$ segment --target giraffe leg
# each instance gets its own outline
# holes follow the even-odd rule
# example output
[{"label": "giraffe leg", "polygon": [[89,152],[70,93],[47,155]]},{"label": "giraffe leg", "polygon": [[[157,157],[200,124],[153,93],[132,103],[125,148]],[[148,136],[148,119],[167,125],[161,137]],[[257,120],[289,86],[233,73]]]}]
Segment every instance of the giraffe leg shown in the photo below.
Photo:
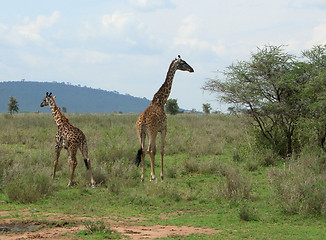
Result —
[{"label": "giraffe leg", "polygon": [[60,156],[60,154],[62,147],[61,147],[57,144],[56,143],[55,150],[56,154],[56,158],[54,162],[54,167],[53,171],[52,180],[56,179],[55,178],[56,171],[58,163],[58,160]]},{"label": "giraffe leg", "polygon": [[149,143],[148,152],[150,157],[151,165],[151,176],[150,181],[154,181],[156,179],[155,174],[155,162],[156,146],[156,135],[149,137]]},{"label": "giraffe leg", "polygon": [[92,173],[90,160],[89,159],[88,154],[88,150],[86,142],[86,140],[81,146],[80,148],[84,161],[86,167],[90,174],[91,184],[91,185],[94,189],[96,182],[94,180]]},{"label": "giraffe leg", "polygon": [[143,148],[142,152],[142,156],[141,154],[142,161],[141,159],[142,163],[142,171],[141,178],[141,182],[144,182],[144,178],[145,166],[145,157],[146,153],[143,147],[142,150]]},{"label": "giraffe leg", "polygon": [[77,165],[76,154],[76,149],[68,149],[69,156],[68,159],[70,167],[70,180],[68,184],[68,186],[72,186],[74,182],[73,180],[74,174],[75,169]]},{"label": "giraffe leg", "polygon": [[163,170],[163,163],[164,151],[165,143],[166,131],[166,127],[163,131],[162,129],[161,136],[161,150],[160,155],[161,153],[161,179],[162,183],[164,181]]},{"label": "giraffe leg", "polygon": [[[142,163],[142,167],[141,182],[144,182],[145,163],[145,154],[146,156],[145,147],[145,143],[146,135],[143,131],[142,129],[137,129],[137,134],[140,144],[140,149],[138,151],[136,159],[136,163],[138,166],[141,162]],[[140,163],[139,160],[139,156],[140,158]]]}]

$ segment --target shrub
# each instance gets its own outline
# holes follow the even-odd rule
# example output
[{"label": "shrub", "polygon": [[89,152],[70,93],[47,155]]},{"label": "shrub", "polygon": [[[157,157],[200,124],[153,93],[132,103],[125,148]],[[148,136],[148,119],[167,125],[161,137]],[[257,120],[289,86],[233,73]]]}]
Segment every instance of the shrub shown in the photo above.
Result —
[{"label": "shrub", "polygon": [[177,176],[177,169],[176,165],[171,165],[173,166],[168,165],[166,168],[166,172],[165,176],[169,178],[176,178]]},{"label": "shrub", "polygon": [[199,162],[198,159],[195,159],[191,158],[189,159],[185,159],[183,163],[183,168],[186,173],[200,173],[201,171],[201,167]]},{"label": "shrub", "polygon": [[82,236],[90,235],[92,235],[91,239],[121,239],[121,234],[116,232],[115,232],[108,227],[105,226],[104,222],[100,220],[101,221],[92,222],[94,221],[85,221],[84,224],[86,230],[80,231],[78,234],[80,237],[81,235],[83,239],[84,237]]},{"label": "shrub", "polygon": [[12,177],[11,181],[7,181],[7,184],[5,188],[5,191],[8,196],[9,200],[13,201],[17,201],[21,203],[32,203],[38,200],[43,198],[52,193],[53,187],[50,180],[49,175],[43,171],[39,171],[39,172],[27,169],[23,171]]},{"label": "shrub", "polygon": [[103,232],[105,230],[105,226],[103,221],[95,221],[97,222],[90,221],[86,221],[85,220],[84,225],[87,230],[88,231],[92,233],[97,232]]},{"label": "shrub", "polygon": [[228,199],[236,201],[244,199],[249,199],[250,197],[251,186],[248,179],[241,174],[239,170],[232,167],[229,167],[225,169],[225,182],[223,186],[222,192],[223,192],[225,197]]},{"label": "shrub", "polygon": [[255,221],[259,220],[258,216],[257,215],[257,209],[252,206],[247,202],[244,202],[241,206],[239,210],[239,216],[241,220],[248,221]]},{"label": "shrub", "polygon": [[282,170],[272,170],[270,174],[272,182],[274,183],[274,188],[276,196],[280,205],[285,212],[292,214],[307,214],[317,216],[326,216],[326,183],[325,172],[321,173],[316,172],[317,167],[320,163],[319,157],[310,157],[308,161],[307,156],[300,156],[296,161],[292,161]]}]

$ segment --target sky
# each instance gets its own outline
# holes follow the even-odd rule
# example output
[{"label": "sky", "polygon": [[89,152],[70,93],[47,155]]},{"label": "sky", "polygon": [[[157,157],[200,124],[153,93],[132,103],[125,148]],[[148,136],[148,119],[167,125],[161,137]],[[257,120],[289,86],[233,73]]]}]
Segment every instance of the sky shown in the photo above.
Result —
[{"label": "sky", "polygon": [[[319,44],[326,44],[326,0],[199,0],[58,0],[54,1],[34,0],[3,0],[1,4],[0,27],[0,81],[33,81],[62,82],[122,93],[138,97],[151,99],[163,83],[170,63],[179,55],[194,69],[194,73],[178,71],[175,76],[170,97],[176,99],[180,108],[202,110],[203,103],[209,103],[215,111],[225,111],[226,107],[215,96],[201,89],[205,82],[216,77],[218,71],[223,71],[228,66],[238,61],[249,60],[251,54],[256,52],[258,47],[269,45],[285,45],[285,50],[296,55]],[[61,93],[55,93],[58,97]]]}]

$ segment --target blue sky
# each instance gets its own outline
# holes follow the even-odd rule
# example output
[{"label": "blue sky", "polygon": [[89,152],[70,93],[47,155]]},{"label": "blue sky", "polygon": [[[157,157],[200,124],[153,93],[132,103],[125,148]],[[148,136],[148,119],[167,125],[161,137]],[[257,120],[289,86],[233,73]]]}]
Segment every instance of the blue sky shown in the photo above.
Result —
[{"label": "blue sky", "polygon": [[215,70],[223,70],[237,60],[248,60],[251,53],[259,47],[269,44],[278,45],[286,45],[285,49],[290,52],[299,55],[301,51],[318,44],[326,44],[326,0],[227,0],[202,0],[198,1],[186,0],[68,0],[45,1],[41,0],[12,0],[1,3],[0,28],[0,81],[9,81],[25,79],[29,81],[47,81],[68,82],[72,84],[113,91],[151,99],[164,81],[169,64],[179,53],[194,69],[195,73],[177,72],[175,77],[170,98],[177,98],[180,108],[202,110],[202,103],[210,103],[215,111],[226,109],[216,100],[214,96],[200,90],[207,78],[215,78]]}]

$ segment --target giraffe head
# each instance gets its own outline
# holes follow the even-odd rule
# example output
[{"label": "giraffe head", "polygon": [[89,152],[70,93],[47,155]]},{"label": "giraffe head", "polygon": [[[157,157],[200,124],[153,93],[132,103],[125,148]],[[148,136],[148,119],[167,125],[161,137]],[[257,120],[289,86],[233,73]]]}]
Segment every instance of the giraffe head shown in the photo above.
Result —
[{"label": "giraffe head", "polygon": [[55,97],[56,96],[51,96],[52,94],[52,92],[48,93],[47,91],[45,98],[44,96],[42,103],[41,102],[40,107],[48,106]]},{"label": "giraffe head", "polygon": [[180,56],[181,55],[178,55],[178,59],[177,57],[174,62],[176,65],[176,69],[179,70],[183,71],[194,72],[193,68],[189,65],[185,62],[187,61],[182,60]]}]

